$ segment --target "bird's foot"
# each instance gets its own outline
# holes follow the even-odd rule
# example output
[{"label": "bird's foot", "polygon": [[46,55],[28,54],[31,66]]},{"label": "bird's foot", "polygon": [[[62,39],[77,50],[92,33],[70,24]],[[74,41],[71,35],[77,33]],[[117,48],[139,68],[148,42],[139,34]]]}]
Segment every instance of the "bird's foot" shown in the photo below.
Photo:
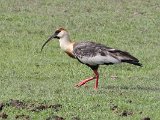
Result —
[{"label": "bird's foot", "polygon": [[84,80],[80,82],[75,86],[77,87],[81,87],[81,86],[86,84],[88,82],[96,78],[94,77],[96,76],[92,77],[91,77]]},{"label": "bird's foot", "polygon": [[77,88],[81,86],[78,84],[76,84],[75,87],[77,87]]},{"label": "bird's foot", "polygon": [[76,83],[75,87],[80,87],[86,83],[83,82],[81,82],[77,84]]},{"label": "bird's foot", "polygon": [[98,88],[94,88],[95,91],[98,91]]}]

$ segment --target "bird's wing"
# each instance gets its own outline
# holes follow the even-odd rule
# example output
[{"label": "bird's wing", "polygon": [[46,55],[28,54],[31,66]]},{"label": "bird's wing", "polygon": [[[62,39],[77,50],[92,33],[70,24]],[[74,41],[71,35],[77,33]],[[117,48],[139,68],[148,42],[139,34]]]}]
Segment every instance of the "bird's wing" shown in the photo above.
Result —
[{"label": "bird's wing", "polygon": [[81,62],[85,64],[94,65],[107,64],[111,64],[121,62],[113,56],[110,55],[109,50],[113,50],[114,49],[104,46],[104,45],[92,42],[81,42],[76,44],[75,44],[73,49],[73,53],[76,58]]},{"label": "bird's wing", "polygon": [[137,59],[129,54],[128,52],[123,52],[125,51],[118,50],[108,47],[107,47],[104,45],[93,42],[79,42],[81,43],[76,43],[73,48],[73,53],[76,58],[81,62],[85,64],[94,65],[106,64],[110,64],[119,63],[123,61],[121,60],[133,60],[137,61]]}]

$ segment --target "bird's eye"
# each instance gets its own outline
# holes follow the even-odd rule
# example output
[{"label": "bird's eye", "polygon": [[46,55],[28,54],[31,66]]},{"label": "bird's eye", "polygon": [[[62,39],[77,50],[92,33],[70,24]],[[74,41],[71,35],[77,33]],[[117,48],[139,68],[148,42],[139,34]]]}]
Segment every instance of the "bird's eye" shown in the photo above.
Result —
[{"label": "bird's eye", "polygon": [[58,30],[54,32],[57,34],[61,32],[62,31]]}]

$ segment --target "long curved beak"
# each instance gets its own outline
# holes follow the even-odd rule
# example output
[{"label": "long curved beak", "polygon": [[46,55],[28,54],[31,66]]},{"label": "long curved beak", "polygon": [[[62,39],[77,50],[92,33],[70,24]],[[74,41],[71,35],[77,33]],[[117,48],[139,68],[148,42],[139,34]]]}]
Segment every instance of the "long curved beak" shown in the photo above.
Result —
[{"label": "long curved beak", "polygon": [[51,40],[56,37],[54,33],[53,35],[49,37],[49,38],[43,45],[41,49],[41,53],[43,49],[46,44]]}]

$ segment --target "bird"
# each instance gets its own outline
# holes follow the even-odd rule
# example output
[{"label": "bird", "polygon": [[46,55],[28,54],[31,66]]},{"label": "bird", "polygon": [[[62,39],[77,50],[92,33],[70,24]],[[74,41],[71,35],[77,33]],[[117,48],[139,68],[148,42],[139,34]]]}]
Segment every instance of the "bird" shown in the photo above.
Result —
[{"label": "bird", "polygon": [[113,48],[105,46],[105,45],[91,41],[85,41],[77,42],[71,41],[69,33],[67,30],[61,27],[62,28],[57,29],[47,40],[42,46],[41,51],[42,51],[45,45],[54,38],[58,40],[59,40],[60,47],[66,54],[72,58],[77,59],[80,63],[84,64],[93,70],[94,76],[83,80],[77,84],[76,83],[76,87],[80,87],[87,83],[88,82],[95,79],[95,83],[94,88],[96,90],[98,89],[99,75],[98,69],[100,65],[111,65],[119,63],[127,63],[142,67],[142,65],[137,58],[132,55],[128,52]]}]

